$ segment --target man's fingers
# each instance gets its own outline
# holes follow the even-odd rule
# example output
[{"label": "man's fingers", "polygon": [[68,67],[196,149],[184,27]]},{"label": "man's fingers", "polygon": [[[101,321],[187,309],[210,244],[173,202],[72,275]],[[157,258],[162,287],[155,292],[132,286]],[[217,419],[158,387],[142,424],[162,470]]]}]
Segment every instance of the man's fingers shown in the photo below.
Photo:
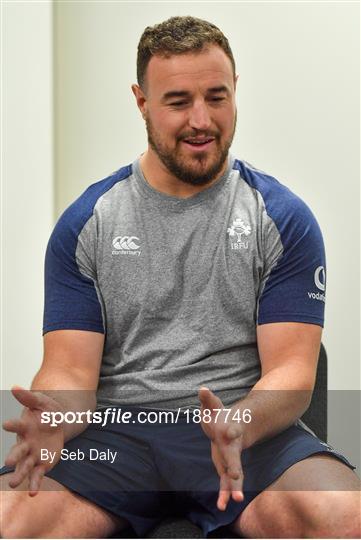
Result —
[{"label": "man's fingers", "polygon": [[13,446],[10,450],[5,460],[5,465],[8,466],[13,466],[25,457],[29,452],[29,447],[28,443],[24,442],[22,443],[17,443],[13,445]]},{"label": "man's fingers", "polygon": [[229,477],[235,480],[239,479],[242,475],[241,456],[241,449],[239,444],[236,440],[231,443],[225,444],[220,443],[219,448],[222,460],[227,473]]},{"label": "man's fingers", "polygon": [[45,473],[45,469],[43,465],[38,465],[40,466],[35,467],[31,473],[30,475],[29,486],[29,495],[33,497],[33,496],[37,495],[38,492],[40,488],[41,482],[43,478]]},{"label": "man's fingers", "polygon": [[231,492],[231,496],[234,501],[239,502],[243,501],[244,499],[243,486],[243,472],[242,472],[237,480],[231,479],[230,478]]},{"label": "man's fingers", "polygon": [[25,423],[22,420],[18,419],[11,419],[4,422],[3,423],[3,429],[10,432],[16,433],[19,435],[23,435],[26,429]]},{"label": "man's fingers", "polygon": [[239,490],[232,490],[232,499],[237,502],[242,502],[244,500],[244,496],[243,491]]},{"label": "man's fingers", "polygon": [[241,502],[244,500],[244,496],[242,488],[242,482],[233,480],[232,481],[226,473],[221,476],[220,481],[220,489],[218,498],[217,503],[217,508],[222,511],[225,511],[231,497],[235,502]]},{"label": "man's fingers", "polygon": [[220,478],[220,489],[218,498],[217,503],[217,508],[223,512],[226,508],[230,498],[231,494],[230,488],[229,481],[227,474],[223,474]]},{"label": "man's fingers", "polygon": [[30,409],[38,409],[45,410],[43,409],[53,410],[55,403],[52,398],[46,395],[39,392],[27,390],[19,386],[15,386],[10,390],[14,396],[21,404]]},{"label": "man's fingers", "polygon": [[240,502],[244,499],[243,488],[244,475],[243,474],[242,468],[240,468],[239,474],[237,479],[236,479],[232,477],[228,474],[232,496],[232,498],[236,501]]},{"label": "man's fingers", "polygon": [[22,482],[23,478],[21,474],[19,473],[20,467],[20,463],[17,463],[15,470],[9,480],[9,485],[11,488],[15,488]]},{"label": "man's fingers", "polygon": [[230,491],[228,490],[221,490],[219,493],[218,499],[217,502],[217,508],[222,511],[225,511],[230,498]]},{"label": "man's fingers", "polygon": [[9,487],[15,488],[23,481],[33,467],[35,462],[34,458],[31,455],[17,464],[15,471],[12,477],[9,481]]}]

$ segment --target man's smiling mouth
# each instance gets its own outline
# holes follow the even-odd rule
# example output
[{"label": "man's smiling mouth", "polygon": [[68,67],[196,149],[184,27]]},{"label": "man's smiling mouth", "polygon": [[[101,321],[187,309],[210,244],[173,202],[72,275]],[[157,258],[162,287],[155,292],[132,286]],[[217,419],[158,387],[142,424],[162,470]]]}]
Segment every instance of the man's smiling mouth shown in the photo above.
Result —
[{"label": "man's smiling mouth", "polygon": [[190,137],[183,139],[182,143],[184,143],[189,147],[193,149],[197,149],[202,150],[208,148],[212,143],[215,139],[215,137],[201,137],[203,138],[197,137]]}]

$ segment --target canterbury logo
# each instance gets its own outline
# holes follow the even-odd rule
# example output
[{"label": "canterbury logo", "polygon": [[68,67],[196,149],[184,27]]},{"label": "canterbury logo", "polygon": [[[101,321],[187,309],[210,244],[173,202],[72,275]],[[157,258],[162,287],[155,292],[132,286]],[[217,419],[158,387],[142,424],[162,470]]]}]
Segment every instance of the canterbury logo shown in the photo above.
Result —
[{"label": "canterbury logo", "polygon": [[139,242],[139,238],[135,236],[119,236],[115,238],[114,238],[112,242],[113,247],[118,250],[135,250],[139,249],[140,246],[135,243],[135,240]]}]

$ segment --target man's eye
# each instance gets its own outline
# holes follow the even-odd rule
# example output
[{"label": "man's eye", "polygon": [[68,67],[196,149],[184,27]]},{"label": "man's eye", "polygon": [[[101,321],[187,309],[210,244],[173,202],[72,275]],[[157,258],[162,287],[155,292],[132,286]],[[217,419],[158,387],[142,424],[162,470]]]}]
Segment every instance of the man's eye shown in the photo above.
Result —
[{"label": "man's eye", "polygon": [[212,100],[210,101],[218,102],[222,101],[226,98],[222,97],[214,97],[210,99]]},{"label": "man's eye", "polygon": [[187,102],[183,101],[180,101],[176,102],[170,103],[170,106],[179,106],[186,105]]}]

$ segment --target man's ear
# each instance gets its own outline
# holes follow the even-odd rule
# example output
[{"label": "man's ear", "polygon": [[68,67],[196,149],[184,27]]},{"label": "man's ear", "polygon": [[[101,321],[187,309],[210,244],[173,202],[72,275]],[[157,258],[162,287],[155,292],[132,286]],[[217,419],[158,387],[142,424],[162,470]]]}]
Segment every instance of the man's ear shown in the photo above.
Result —
[{"label": "man's ear", "polygon": [[238,73],[235,77],[234,82],[234,87],[236,91],[236,89],[238,80],[239,76],[239,75]]},{"label": "man's ear", "polygon": [[136,99],[137,105],[142,115],[143,119],[145,119],[147,111],[147,99],[145,94],[141,88],[138,84],[133,84],[131,87],[134,95]]}]

